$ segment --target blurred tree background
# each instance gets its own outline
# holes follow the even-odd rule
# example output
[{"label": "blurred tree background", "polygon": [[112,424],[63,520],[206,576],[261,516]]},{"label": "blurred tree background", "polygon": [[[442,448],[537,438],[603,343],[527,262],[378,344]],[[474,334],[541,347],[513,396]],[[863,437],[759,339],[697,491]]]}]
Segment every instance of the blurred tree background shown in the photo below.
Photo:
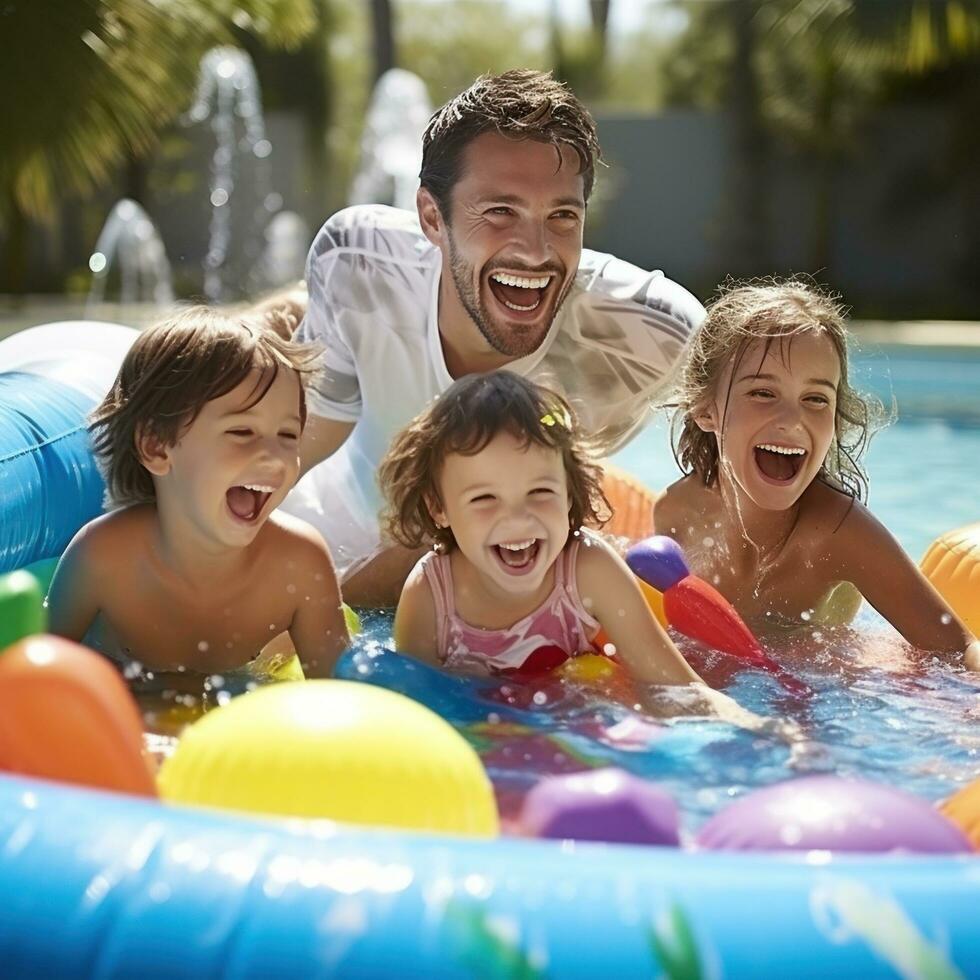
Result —
[{"label": "blurred tree background", "polygon": [[[649,258],[627,237],[618,209],[645,181],[698,197],[694,173],[657,171],[667,141],[680,159],[707,166],[698,156],[715,146],[718,180],[717,205],[690,235],[704,261],[690,266],[685,283],[705,294],[721,276],[810,271],[836,284],[847,272],[850,253],[841,247],[857,173],[888,162],[874,134],[893,110],[943,118],[925,153],[913,154],[887,179],[879,223],[886,238],[890,221],[927,223],[939,208],[955,214],[955,290],[936,282],[919,297],[871,287],[850,297],[860,313],[980,317],[980,183],[976,176],[980,106],[980,0],[441,0],[7,0],[0,12],[0,96],[5,140],[0,162],[0,293],[54,292],[87,288],[87,257],[110,204],[124,195],[140,202],[161,225],[181,201],[207,196],[207,168],[181,120],[193,99],[200,57],[213,46],[234,44],[251,54],[268,118],[302,135],[279,192],[314,228],[347,200],[372,85],[388,67],[404,68],[421,76],[436,106],[482,74],[520,65],[552,70],[570,84],[596,114],[612,166],[600,176],[589,242],[676,274],[671,252],[680,228],[656,224],[665,214],[651,197]],[[180,294],[200,292],[195,263],[176,255]],[[686,149],[677,135],[696,130],[703,134]],[[788,224],[805,223],[789,248]]]}]

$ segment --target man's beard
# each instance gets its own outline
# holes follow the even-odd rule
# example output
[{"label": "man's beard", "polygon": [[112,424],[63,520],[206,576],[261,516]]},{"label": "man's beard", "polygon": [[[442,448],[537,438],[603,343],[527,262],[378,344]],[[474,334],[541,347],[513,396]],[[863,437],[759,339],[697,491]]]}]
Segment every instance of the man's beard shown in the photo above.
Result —
[{"label": "man's beard", "polygon": [[[532,354],[541,344],[571,287],[571,281],[567,283],[553,308],[551,316],[542,328],[535,324],[533,328],[524,331],[519,323],[504,327],[497,325],[479,294],[479,287],[474,285],[473,267],[463,259],[456,247],[453,235],[449,231],[448,236],[450,267],[457,293],[464,308],[484,338],[495,352],[516,359]],[[555,273],[561,279],[561,271],[556,268],[547,270]],[[524,269],[530,275],[542,270]]]}]

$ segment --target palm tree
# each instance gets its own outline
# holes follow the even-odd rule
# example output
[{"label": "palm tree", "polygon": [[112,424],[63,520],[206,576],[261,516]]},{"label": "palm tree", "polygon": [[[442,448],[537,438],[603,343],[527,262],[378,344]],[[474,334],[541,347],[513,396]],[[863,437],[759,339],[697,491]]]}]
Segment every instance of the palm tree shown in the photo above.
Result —
[{"label": "palm tree", "polygon": [[199,59],[208,48],[232,41],[236,29],[259,33],[269,44],[291,46],[299,42],[315,25],[311,0],[116,0],[48,0],[44,3],[16,3],[4,13],[4,58],[0,60],[0,118],[4,118],[4,150],[0,158],[0,219],[6,230],[6,281],[14,287],[23,280],[28,220],[51,220],[58,201],[72,195],[88,193],[105,181],[120,163],[144,156],[167,125],[185,109],[193,93]]}]

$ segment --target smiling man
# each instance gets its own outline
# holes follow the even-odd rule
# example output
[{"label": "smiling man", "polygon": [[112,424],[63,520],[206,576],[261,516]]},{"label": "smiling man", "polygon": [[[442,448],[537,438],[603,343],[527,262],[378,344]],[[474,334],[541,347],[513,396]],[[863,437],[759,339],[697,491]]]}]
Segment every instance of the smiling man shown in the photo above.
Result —
[{"label": "smiling man", "polygon": [[419,555],[380,541],[378,516],[381,500],[374,473],[393,436],[458,377],[505,367],[563,391],[603,453],[617,450],[648,421],[653,403],[666,393],[689,338],[704,316],[703,307],[690,293],[658,272],[648,272],[604,254],[583,250],[583,227],[600,152],[593,119],[566,87],[539,71],[519,70],[482,78],[435,113],[424,136],[417,215],[381,206],[354,206],[331,217],[316,236],[307,264],[309,304],[297,338],[323,345],[322,371],[308,391],[310,417],[303,438],[303,464],[310,470],[288,499],[286,509],[314,523],[326,537],[341,575],[346,601],[368,605],[394,605],[405,577]]}]

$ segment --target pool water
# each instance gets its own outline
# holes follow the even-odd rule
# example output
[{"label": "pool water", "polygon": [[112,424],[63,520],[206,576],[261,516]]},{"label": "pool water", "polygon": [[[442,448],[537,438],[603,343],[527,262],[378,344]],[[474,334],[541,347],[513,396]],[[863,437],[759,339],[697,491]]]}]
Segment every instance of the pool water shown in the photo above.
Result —
[{"label": "pool water", "polygon": [[[505,817],[515,814],[523,794],[541,775],[613,764],[656,781],[671,792],[679,804],[685,829],[692,833],[704,819],[752,789],[804,773],[825,772],[859,776],[906,789],[934,801],[980,775],[980,681],[947,664],[911,656],[903,640],[867,606],[851,629],[822,632],[771,651],[814,689],[811,697],[793,701],[769,675],[749,670],[733,673],[721,656],[708,657],[705,676],[759,715],[784,717],[799,723],[803,741],[792,748],[781,736],[748,732],[720,722],[689,719],[654,724],[627,705],[580,691],[556,692],[554,687],[486,681],[485,715],[451,718],[479,752],[495,784]],[[980,352],[911,351],[897,348],[859,353],[851,369],[855,385],[897,405],[898,421],[876,435],[866,460],[871,482],[870,506],[917,561],[940,532],[980,519],[975,482],[980,474]],[[615,462],[655,489],[678,478],[662,420],[615,457]],[[369,650],[390,641],[391,617],[373,616],[359,644]],[[501,714],[500,705],[527,709],[518,723]],[[682,639],[681,647],[703,657],[705,653]]]}]

